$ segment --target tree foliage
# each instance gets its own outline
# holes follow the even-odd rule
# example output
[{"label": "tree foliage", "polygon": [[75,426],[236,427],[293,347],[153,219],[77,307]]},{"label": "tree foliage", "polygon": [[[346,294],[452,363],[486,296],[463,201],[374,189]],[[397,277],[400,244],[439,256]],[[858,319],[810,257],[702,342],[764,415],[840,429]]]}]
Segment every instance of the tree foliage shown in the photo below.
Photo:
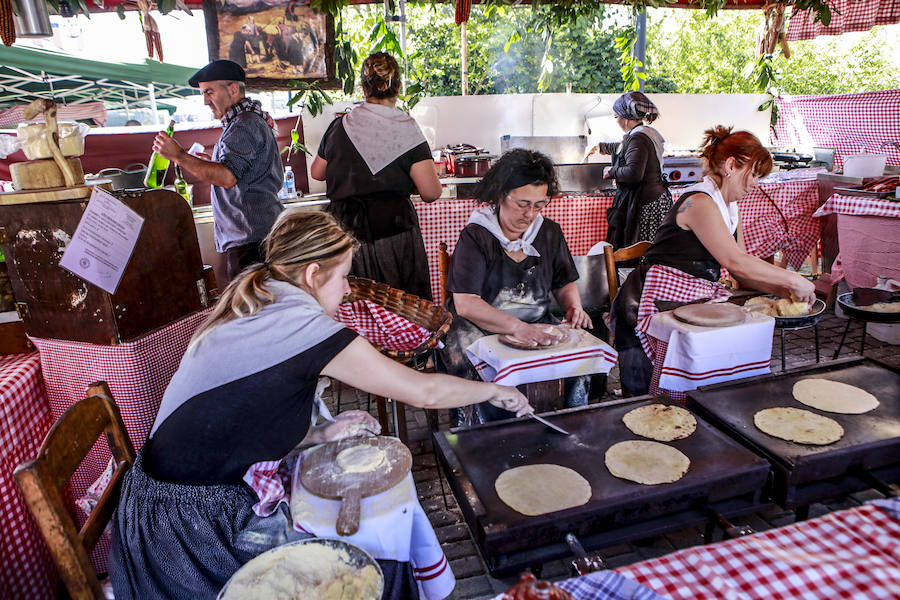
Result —
[{"label": "tree foliage", "polygon": [[[663,73],[674,82],[679,93],[751,93],[760,91],[757,44],[763,23],[762,11],[734,11],[720,14],[711,20],[697,11],[658,11],[651,11],[647,46],[651,72]],[[867,32],[791,43],[791,58],[787,59],[779,53],[771,57],[769,79],[761,82],[764,90],[772,77],[781,94],[827,94],[860,92],[894,88],[900,85],[900,67],[892,63],[888,54],[892,46],[880,27]]]}]

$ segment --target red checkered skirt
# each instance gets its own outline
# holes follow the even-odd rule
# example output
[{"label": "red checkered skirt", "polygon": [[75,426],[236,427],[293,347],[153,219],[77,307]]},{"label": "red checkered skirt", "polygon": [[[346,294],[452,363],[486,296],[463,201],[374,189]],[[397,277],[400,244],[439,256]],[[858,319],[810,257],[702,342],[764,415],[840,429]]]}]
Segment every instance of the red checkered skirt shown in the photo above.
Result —
[{"label": "red checkered skirt", "polygon": [[664,348],[659,348],[659,342],[647,334],[651,318],[660,311],[655,304],[655,300],[674,302],[690,302],[703,298],[711,298],[705,303],[720,303],[730,298],[731,294],[722,284],[692,276],[676,268],[654,264],[647,272],[638,309],[637,328],[636,333],[647,356],[654,362],[658,353],[661,359],[665,355]]}]

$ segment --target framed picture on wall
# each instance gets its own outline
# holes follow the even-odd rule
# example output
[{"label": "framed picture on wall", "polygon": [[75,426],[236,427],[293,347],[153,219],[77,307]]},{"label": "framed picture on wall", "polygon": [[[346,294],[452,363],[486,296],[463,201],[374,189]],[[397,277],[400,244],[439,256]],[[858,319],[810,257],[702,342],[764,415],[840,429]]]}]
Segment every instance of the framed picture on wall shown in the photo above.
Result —
[{"label": "framed picture on wall", "polygon": [[246,71],[248,89],[292,89],[287,82],[293,80],[319,81],[320,87],[333,89],[341,87],[336,77],[333,60],[334,38],[334,17],[312,10],[308,0],[207,0],[203,1],[210,60],[229,59],[241,65]]}]

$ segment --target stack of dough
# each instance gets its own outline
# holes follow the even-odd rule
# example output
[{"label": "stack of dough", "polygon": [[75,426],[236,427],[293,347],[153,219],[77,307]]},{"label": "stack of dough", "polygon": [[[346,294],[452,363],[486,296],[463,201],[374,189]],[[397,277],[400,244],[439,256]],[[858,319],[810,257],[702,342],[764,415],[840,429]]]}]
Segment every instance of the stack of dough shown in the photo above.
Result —
[{"label": "stack of dough", "polygon": [[785,298],[781,298],[776,300],[765,296],[759,296],[750,299],[743,305],[747,307],[752,308],[770,316],[790,317],[803,316],[809,313],[809,305],[804,302],[794,302]]}]

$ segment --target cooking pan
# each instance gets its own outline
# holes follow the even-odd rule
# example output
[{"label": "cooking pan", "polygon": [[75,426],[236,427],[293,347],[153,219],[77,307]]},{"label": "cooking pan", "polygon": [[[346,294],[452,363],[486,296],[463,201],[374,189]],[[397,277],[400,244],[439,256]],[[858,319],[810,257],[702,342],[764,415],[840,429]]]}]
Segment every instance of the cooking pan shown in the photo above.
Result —
[{"label": "cooking pan", "polygon": [[97,175],[98,178],[109,179],[113,190],[132,189],[145,187],[143,182],[146,172],[146,165],[139,163],[129,164],[125,169],[114,167],[101,170]]},{"label": "cooking pan", "polygon": [[[882,312],[864,309],[856,306],[853,297],[853,292],[848,292],[838,296],[837,301],[846,314],[854,318],[864,321],[890,323],[896,323],[900,322],[900,312]],[[891,303],[900,303],[900,298],[895,298],[885,301]]]}]

